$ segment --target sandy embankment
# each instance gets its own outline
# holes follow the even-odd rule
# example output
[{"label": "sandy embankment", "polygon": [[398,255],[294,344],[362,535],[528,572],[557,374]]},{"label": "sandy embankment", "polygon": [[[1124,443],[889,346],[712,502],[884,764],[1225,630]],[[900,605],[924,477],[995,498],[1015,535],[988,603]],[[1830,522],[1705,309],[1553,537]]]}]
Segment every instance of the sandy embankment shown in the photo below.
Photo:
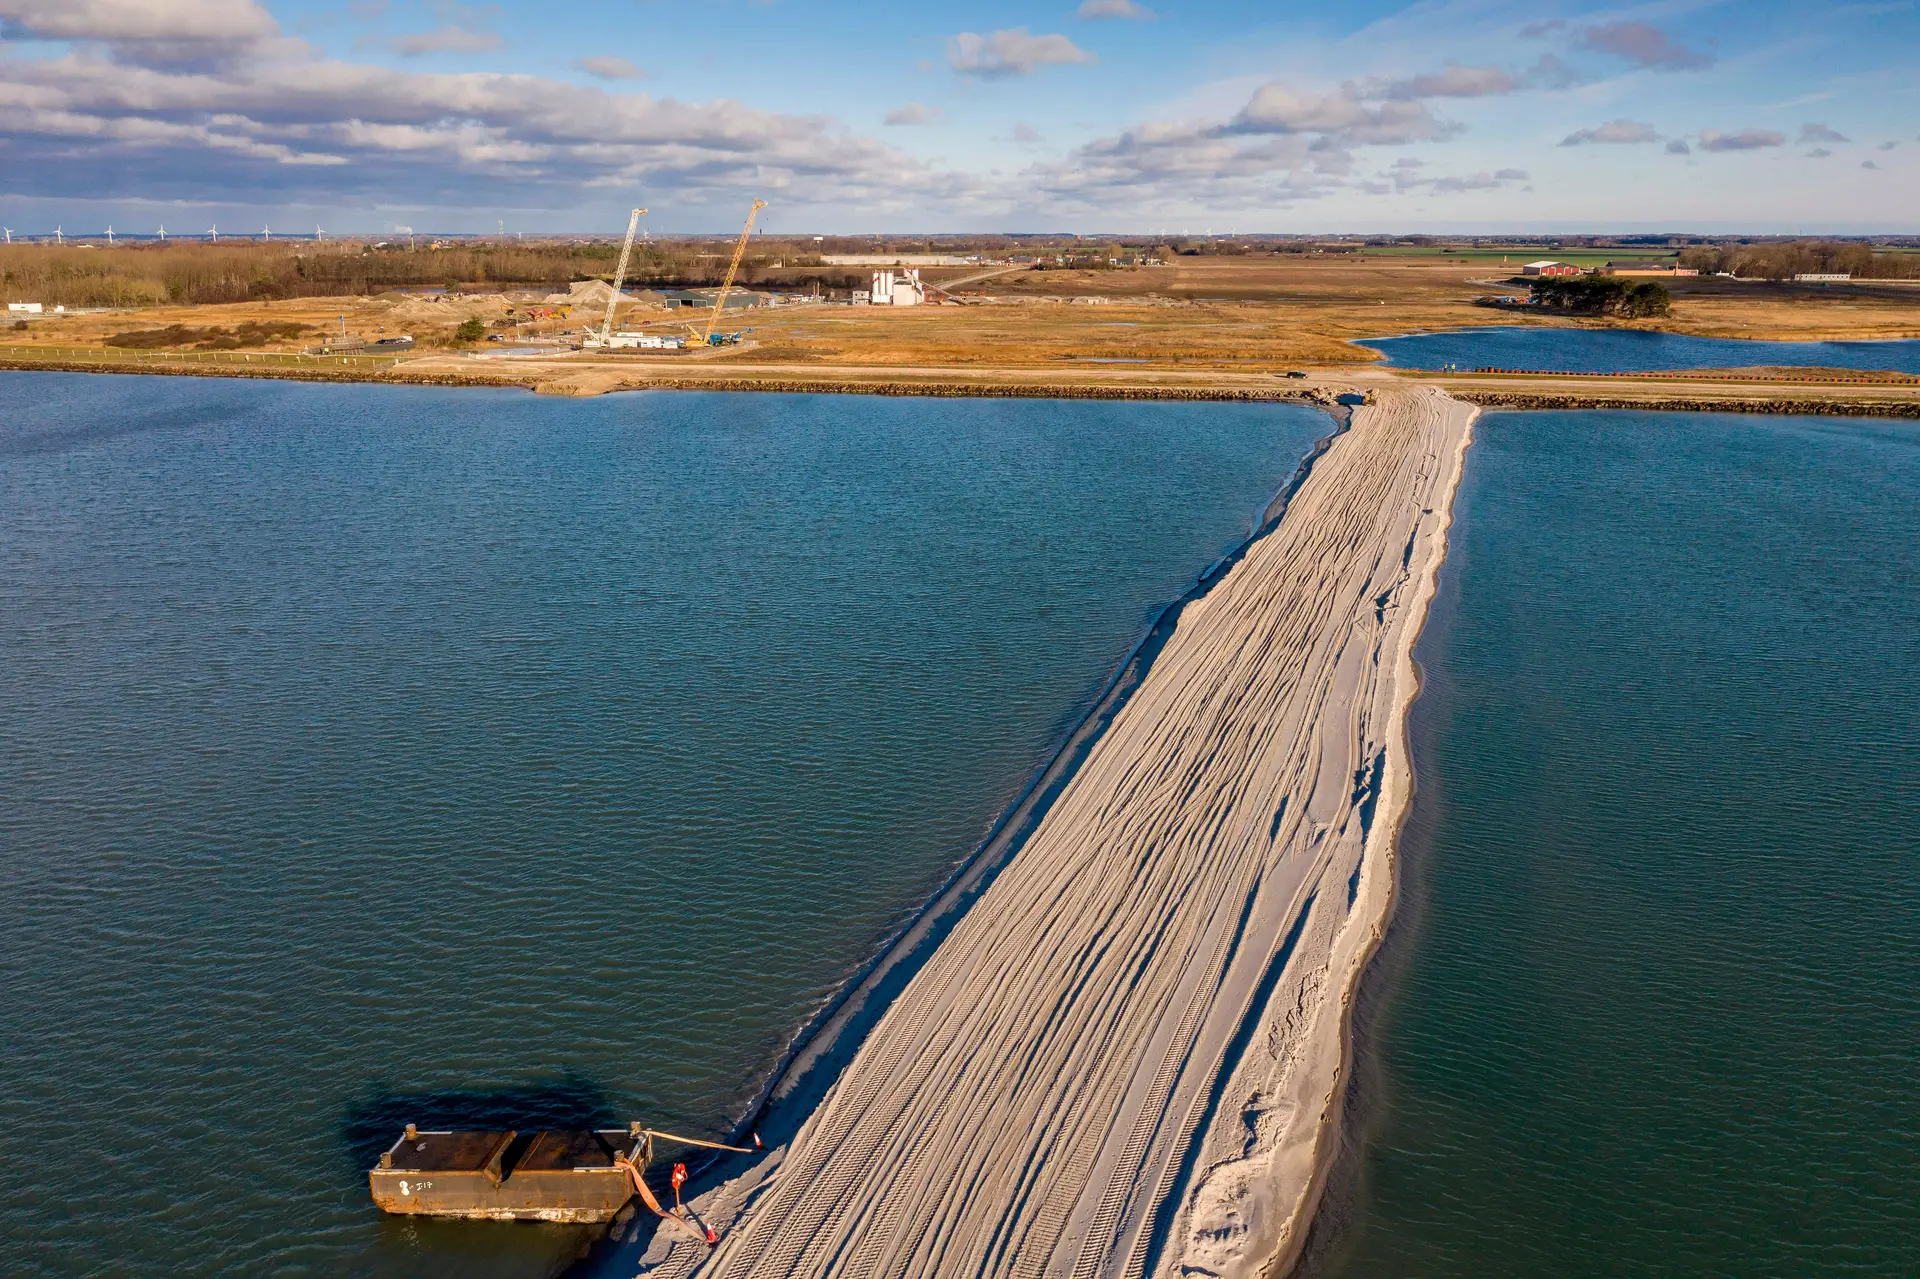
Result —
[{"label": "sandy embankment", "polygon": [[1280,523],[1183,614],[1150,669],[1033,832],[891,1001],[820,1102],[764,1163],[703,1197],[703,1210],[726,1227],[716,1251],[659,1236],[648,1256],[661,1273],[763,1279],[779,1276],[1061,1275],[1081,1279],[1199,1272],[1248,1276],[1290,1261],[1314,1208],[1339,1109],[1351,991],[1382,930],[1393,892],[1392,843],[1410,791],[1403,718],[1416,684],[1410,651],[1429,599],[1474,410],[1430,388],[1388,387],[1317,462]]}]

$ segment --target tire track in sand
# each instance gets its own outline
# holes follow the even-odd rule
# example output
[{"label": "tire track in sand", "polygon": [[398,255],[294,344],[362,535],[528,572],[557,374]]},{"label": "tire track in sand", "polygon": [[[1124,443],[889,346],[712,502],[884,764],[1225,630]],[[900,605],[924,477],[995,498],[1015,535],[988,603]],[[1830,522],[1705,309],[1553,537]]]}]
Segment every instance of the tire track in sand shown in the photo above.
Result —
[{"label": "tire track in sand", "polygon": [[706,1278],[990,1276],[1119,1279],[1199,1265],[1216,1274],[1253,1273],[1297,1240],[1312,1209],[1344,1065],[1345,1003],[1391,900],[1391,841],[1407,791],[1402,718],[1412,691],[1410,648],[1430,593],[1473,411],[1428,388],[1382,390],[1317,462],[1279,524],[1183,614],[1151,668],[1034,831],[882,1015],[700,1274]]}]

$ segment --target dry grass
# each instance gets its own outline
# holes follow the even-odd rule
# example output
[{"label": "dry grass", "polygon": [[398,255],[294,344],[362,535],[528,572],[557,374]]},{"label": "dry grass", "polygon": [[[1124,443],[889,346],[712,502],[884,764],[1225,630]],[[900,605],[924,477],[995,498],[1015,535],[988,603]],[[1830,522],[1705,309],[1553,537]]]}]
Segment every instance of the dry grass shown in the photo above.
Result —
[{"label": "dry grass", "polygon": [[[1493,283],[1516,264],[1363,255],[1328,259],[1183,258],[1168,267],[1109,271],[1038,271],[1000,277],[972,287],[999,304],[913,308],[800,307],[730,316],[729,323],[751,326],[753,347],[717,354],[720,362],[906,368],[1095,370],[1124,368],[1234,371],[1366,363],[1372,357],[1348,342],[1392,333],[1498,324],[1591,326],[1601,322],[1488,311],[1471,305],[1475,295],[1512,287]],[[1712,336],[1793,339],[1920,337],[1920,289],[1897,285],[1793,286],[1701,279],[1676,281],[1672,317],[1627,325]],[[510,303],[495,295],[447,299],[320,298],[205,306],[153,307],[102,315],[50,318],[4,336],[6,341],[95,346],[112,334],[150,326],[231,327],[241,323],[293,322],[334,331],[344,313],[348,331],[369,338],[411,332],[422,345],[446,345],[459,321],[475,315],[491,324],[505,316]],[[623,322],[665,331],[682,329],[693,317],[635,308]],[[591,317],[577,317],[518,329],[521,335],[579,326]],[[1104,304],[1075,304],[1065,298],[1106,298]]]}]

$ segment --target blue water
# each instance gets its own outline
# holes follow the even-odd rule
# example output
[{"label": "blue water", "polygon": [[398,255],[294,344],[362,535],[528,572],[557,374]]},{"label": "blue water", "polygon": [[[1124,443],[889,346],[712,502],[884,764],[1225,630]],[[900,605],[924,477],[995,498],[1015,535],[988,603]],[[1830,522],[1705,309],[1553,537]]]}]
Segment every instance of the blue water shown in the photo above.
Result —
[{"label": "blue water", "polygon": [[1366,340],[1364,346],[1381,351],[1391,365],[1429,370],[1449,367],[1604,373],[1768,366],[1835,368],[1920,374],[1920,340],[1852,342],[1775,342],[1709,338],[1632,330],[1514,327],[1496,327]]},{"label": "blue water", "polygon": [[1155,611],[1238,539],[1329,421],[1302,407],[664,394],[566,402],[515,392],[0,373],[0,928],[0,1115],[18,1147],[0,1166],[7,1275],[539,1275],[563,1266],[594,1232],[529,1224],[397,1222],[372,1209],[363,1173],[401,1124],[650,1121],[677,1131],[724,1129],[798,1026],[970,848],[1077,718]]},{"label": "blue water", "polygon": [[1477,426],[1434,613],[1417,653],[1428,678],[1412,719],[1418,787],[1405,849],[1402,906],[1382,962],[1367,978],[1355,1114],[1362,1154],[1337,1183],[1311,1275],[1783,1279],[1920,1275],[1920,425],[1859,420],[1590,412],[1486,415]]}]

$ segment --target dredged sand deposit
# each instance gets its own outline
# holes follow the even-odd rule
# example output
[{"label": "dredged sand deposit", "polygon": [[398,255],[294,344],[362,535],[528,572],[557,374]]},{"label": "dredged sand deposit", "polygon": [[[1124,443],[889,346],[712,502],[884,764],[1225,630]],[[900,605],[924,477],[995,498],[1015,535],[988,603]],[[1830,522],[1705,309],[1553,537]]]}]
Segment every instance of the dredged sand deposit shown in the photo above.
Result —
[{"label": "dredged sand deposit", "polygon": [[1444,550],[1447,520],[1475,410],[1430,388],[1383,389],[1316,463],[1279,524],[1182,615],[1159,656],[1032,834],[880,1015],[814,1110],[762,1165],[702,1198],[704,1212],[729,1226],[715,1251],[662,1235],[651,1254],[663,1272],[741,1279],[781,1276],[1068,1276],[1079,1279],[1187,1273],[1250,1275],[1291,1265],[1317,1199],[1339,1109],[1352,990],[1391,908],[1393,840],[1411,790],[1403,720],[1417,680],[1410,655]]}]

